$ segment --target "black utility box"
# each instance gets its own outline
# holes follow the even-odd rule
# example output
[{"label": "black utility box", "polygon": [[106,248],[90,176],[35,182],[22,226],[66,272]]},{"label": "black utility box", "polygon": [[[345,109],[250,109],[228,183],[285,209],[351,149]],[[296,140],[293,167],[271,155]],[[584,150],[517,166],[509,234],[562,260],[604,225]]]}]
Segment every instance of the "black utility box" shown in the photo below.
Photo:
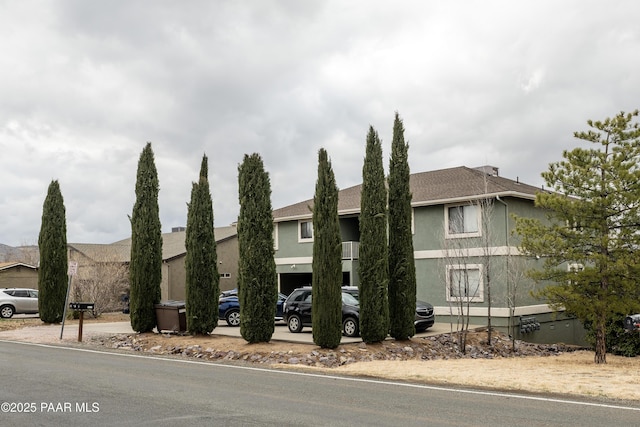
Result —
[{"label": "black utility box", "polygon": [[156,311],[157,325],[158,332],[166,331],[177,332],[186,332],[187,329],[186,324],[186,305],[184,301],[165,301],[154,305]]}]

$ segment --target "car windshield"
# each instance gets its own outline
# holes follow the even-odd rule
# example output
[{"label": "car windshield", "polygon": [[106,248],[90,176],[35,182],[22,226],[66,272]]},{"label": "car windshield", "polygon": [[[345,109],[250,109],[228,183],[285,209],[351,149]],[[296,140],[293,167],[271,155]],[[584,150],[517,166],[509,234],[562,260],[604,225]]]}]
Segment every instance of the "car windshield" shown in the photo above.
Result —
[{"label": "car windshield", "polygon": [[352,295],[348,293],[344,292],[342,294],[342,301],[344,304],[357,306],[358,304],[359,306],[359,301]]},{"label": "car windshield", "polygon": [[233,296],[238,296],[238,292],[237,289],[234,289],[230,290],[222,291],[219,297],[221,298]]}]

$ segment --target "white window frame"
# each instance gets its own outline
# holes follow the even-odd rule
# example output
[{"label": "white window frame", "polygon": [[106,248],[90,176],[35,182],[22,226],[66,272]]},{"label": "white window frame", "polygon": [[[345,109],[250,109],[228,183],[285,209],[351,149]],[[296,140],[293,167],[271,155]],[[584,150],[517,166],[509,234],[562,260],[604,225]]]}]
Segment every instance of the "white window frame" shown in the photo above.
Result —
[{"label": "white window frame", "polygon": [[279,233],[279,223],[274,223],[273,232],[274,249],[276,252],[279,248],[279,243],[278,239]]},{"label": "white window frame", "polygon": [[584,265],[580,263],[569,263],[567,266],[567,271],[572,272],[576,272],[583,271],[584,269]]},{"label": "white window frame", "polygon": [[[580,272],[584,270],[584,265],[580,263],[568,263],[567,266],[567,270],[569,273],[573,273],[575,275]],[[573,280],[573,279],[570,275],[569,277],[568,284],[572,284]]]},{"label": "white window frame", "polygon": [[[449,302],[470,302],[477,303],[484,302],[484,276],[483,271],[485,267],[481,264],[460,264],[456,265],[446,265],[446,300]],[[477,291],[474,296],[470,297],[466,296],[457,296],[451,295],[452,284],[451,281],[451,273],[453,270],[460,271],[478,270],[478,282]]]},{"label": "white window frame", "polygon": [[[313,224],[311,219],[307,219],[309,220],[299,220],[297,225],[298,241],[300,243],[313,242],[314,238],[314,233]],[[311,237],[303,237],[302,234],[302,224],[305,224],[303,223],[307,223],[311,224]]]},{"label": "white window frame", "polygon": [[412,207],[411,210],[411,234],[414,235],[415,235],[415,208]]},{"label": "white window frame", "polygon": [[[481,216],[482,208],[476,204],[467,203],[465,204],[450,204],[444,206],[445,238],[458,238],[479,237],[482,235],[481,230]],[[455,233],[450,233],[449,218],[449,212],[451,208],[457,208],[459,207],[464,207],[474,208],[476,212],[476,231],[469,232]]]},{"label": "white window frame", "polygon": [[229,273],[220,273],[220,278],[223,279],[227,279],[231,278],[231,274]]}]

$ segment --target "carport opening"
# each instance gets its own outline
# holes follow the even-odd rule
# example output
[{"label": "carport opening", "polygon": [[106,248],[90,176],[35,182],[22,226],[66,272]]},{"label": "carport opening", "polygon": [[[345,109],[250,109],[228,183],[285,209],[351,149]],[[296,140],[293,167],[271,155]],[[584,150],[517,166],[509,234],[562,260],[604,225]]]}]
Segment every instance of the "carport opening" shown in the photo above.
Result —
[{"label": "carport opening", "polygon": [[[287,273],[283,274],[280,274],[280,290],[283,294],[288,295],[295,289],[304,286],[310,286],[312,283],[312,273]],[[342,284],[347,286],[350,282],[350,272],[343,272],[343,277]]]}]

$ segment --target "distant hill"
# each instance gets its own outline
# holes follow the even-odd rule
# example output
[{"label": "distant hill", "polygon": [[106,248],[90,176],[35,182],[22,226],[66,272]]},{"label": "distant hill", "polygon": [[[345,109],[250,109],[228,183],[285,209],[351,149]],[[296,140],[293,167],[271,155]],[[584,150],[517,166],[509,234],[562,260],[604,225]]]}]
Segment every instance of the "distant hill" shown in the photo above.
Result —
[{"label": "distant hill", "polygon": [[1,244],[0,245],[0,261],[5,262],[6,262],[10,260],[6,258],[11,255],[15,249],[15,248],[12,247],[7,245]]},{"label": "distant hill", "polygon": [[31,265],[37,265],[39,260],[39,254],[37,246],[26,246],[14,247],[2,244],[0,244],[0,262],[9,262],[16,261],[25,263]]}]

